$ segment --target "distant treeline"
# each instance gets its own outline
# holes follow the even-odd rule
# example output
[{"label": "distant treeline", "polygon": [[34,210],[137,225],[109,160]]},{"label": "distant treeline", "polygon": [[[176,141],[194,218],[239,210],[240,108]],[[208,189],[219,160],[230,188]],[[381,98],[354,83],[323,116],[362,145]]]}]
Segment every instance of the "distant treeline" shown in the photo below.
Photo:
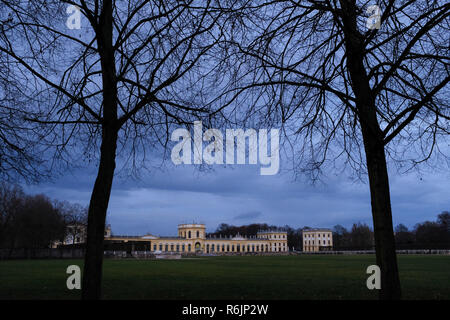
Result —
[{"label": "distant treeline", "polygon": [[[412,231],[402,224],[399,224],[395,229],[395,236],[397,249],[450,249],[450,212],[445,211],[438,215],[435,222],[426,221],[415,225]],[[337,225],[332,228],[333,234],[333,246],[334,250],[374,250],[374,234],[372,229],[366,224],[358,223],[354,223],[349,231],[341,225]],[[300,228],[293,228],[287,225],[280,228],[274,225],[262,224],[252,224],[240,226],[235,226],[222,223],[218,227],[214,233],[209,233],[208,236],[224,236],[228,237],[237,235],[256,236],[257,232],[261,230],[265,230],[284,229],[287,233],[287,238],[289,249],[302,250],[303,246],[302,237],[303,230],[312,229],[307,226]]]},{"label": "distant treeline", "polygon": [[19,186],[6,183],[0,181],[0,248],[7,249],[25,248],[32,249],[48,248],[55,241],[61,241],[69,235],[70,229],[66,226],[78,223],[85,223],[87,215],[87,208],[74,204],[52,200],[43,194],[31,196],[26,194]]}]

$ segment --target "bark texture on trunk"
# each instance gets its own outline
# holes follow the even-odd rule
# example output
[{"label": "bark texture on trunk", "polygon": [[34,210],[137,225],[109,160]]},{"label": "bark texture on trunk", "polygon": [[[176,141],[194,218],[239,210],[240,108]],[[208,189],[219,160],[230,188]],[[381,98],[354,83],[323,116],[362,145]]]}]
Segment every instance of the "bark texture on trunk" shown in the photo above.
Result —
[{"label": "bark texture on trunk", "polygon": [[393,226],[388,174],[383,141],[372,137],[367,133],[363,133],[368,173],[370,185],[371,203],[374,228],[377,264],[380,268],[381,272],[381,282],[380,299],[387,300],[396,300],[401,298],[401,291],[397,261]]},{"label": "bark texture on trunk", "polygon": [[100,57],[102,72],[103,98],[102,139],[100,153],[100,160],[97,177],[94,186],[89,205],[86,249],[83,275],[82,294],[82,299],[87,300],[96,300],[101,298],[102,265],[103,259],[103,243],[107,210],[111,191],[115,168],[115,162],[118,136],[117,117],[117,83],[115,77],[115,65],[114,52],[112,42],[112,0],[105,0],[96,31],[97,40]]},{"label": "bark texture on trunk", "polygon": [[369,80],[364,65],[364,56],[365,50],[364,39],[357,27],[357,9],[355,0],[340,0],[343,11],[342,19],[348,71],[350,76],[352,88],[356,99],[356,107],[364,143],[370,188],[372,213],[374,228],[376,255],[376,260],[381,272],[381,282],[380,299],[387,300],[401,299],[401,290],[397,263],[390,197],[389,183],[383,136],[377,119],[375,99],[372,95]]},{"label": "bark texture on trunk", "polygon": [[103,245],[106,216],[114,174],[115,166],[115,155],[117,134],[110,133],[107,138],[102,141],[100,163],[98,173],[94,186],[90,201],[88,217],[87,237],[82,286],[82,299],[87,300],[96,300],[101,298],[102,263],[103,261]]}]

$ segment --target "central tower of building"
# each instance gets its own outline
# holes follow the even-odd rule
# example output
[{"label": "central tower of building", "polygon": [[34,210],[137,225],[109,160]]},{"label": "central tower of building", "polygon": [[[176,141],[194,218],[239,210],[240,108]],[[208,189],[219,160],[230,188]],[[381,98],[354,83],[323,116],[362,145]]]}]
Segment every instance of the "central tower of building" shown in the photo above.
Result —
[{"label": "central tower of building", "polygon": [[187,239],[202,239],[202,240],[206,239],[206,228],[204,224],[199,224],[194,223],[190,224],[179,224],[178,227],[178,237],[181,237]]}]

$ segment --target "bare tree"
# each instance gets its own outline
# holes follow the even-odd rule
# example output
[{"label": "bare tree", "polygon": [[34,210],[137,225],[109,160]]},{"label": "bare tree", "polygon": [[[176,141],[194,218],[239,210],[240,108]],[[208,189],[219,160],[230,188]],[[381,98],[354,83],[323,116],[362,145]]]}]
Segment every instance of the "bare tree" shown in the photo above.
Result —
[{"label": "bare tree", "polygon": [[255,1],[242,1],[245,9],[231,12],[226,34],[228,39],[222,43],[223,53],[218,59],[224,66],[222,72],[228,71],[229,82],[221,87],[224,95],[212,102],[223,105],[245,106],[241,113],[244,122],[255,117],[267,125],[281,125],[294,148],[300,171],[314,173],[313,178],[324,168],[344,168],[350,166],[358,176],[367,173],[369,182],[375,238],[377,263],[381,269],[381,284],[380,299],[400,299],[401,293],[394,238],[387,163],[392,162],[403,172],[427,161],[432,167],[439,163],[448,168],[448,143],[450,113],[448,101],[449,63],[449,30],[450,4],[440,1],[425,0],[417,1],[378,1],[378,7],[369,7],[370,1],[342,0],[325,0],[281,1],[263,3]]},{"label": "bare tree", "polygon": [[[85,241],[85,236],[88,217],[88,207],[84,207],[77,203],[70,203],[67,201],[54,201],[54,205],[55,209],[59,212],[59,215],[63,218],[65,227],[65,232],[64,237],[66,240],[71,239],[73,245],[77,242]],[[80,237],[80,241],[76,241],[76,237]]]},{"label": "bare tree", "polygon": [[14,226],[18,216],[22,210],[24,203],[25,195],[23,191],[19,186],[10,184],[9,183],[1,182],[0,185],[0,248],[12,248],[15,246],[17,233]]},{"label": "bare tree", "polygon": [[[35,108],[34,116],[26,118],[29,122],[41,125],[40,130],[45,133],[42,144],[57,147],[53,159],[66,160],[71,164],[83,159],[90,161],[98,155],[98,170],[89,205],[87,239],[82,290],[82,299],[99,299],[101,295],[101,285],[105,221],[116,164],[116,154],[134,165],[138,154],[145,161],[145,151],[158,144],[165,145],[172,125],[186,124],[209,114],[203,103],[208,65],[204,60],[220,36],[218,20],[221,14],[220,10],[210,10],[211,1],[163,1],[151,0],[119,1],[109,0],[43,1],[0,1],[1,10],[11,18],[3,26],[0,36],[0,53],[7,56],[15,74],[20,76],[27,102]],[[81,29],[77,30],[78,12],[81,18]],[[72,13],[66,27],[67,11]],[[67,158],[67,150],[72,150],[72,157]]]}]

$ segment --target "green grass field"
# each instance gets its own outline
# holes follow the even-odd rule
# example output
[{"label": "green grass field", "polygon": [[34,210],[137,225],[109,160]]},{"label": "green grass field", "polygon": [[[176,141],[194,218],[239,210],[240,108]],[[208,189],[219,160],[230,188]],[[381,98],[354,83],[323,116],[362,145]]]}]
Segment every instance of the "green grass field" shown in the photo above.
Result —
[{"label": "green grass field", "polygon": [[[284,256],[210,257],[175,260],[105,260],[104,267],[103,293],[105,299],[377,299],[377,293],[366,288],[366,269],[368,265],[375,264],[375,257],[371,255],[345,256],[308,256]],[[17,260],[13,261],[0,261],[0,299],[79,299],[80,290],[67,290],[66,285],[66,269],[68,265],[75,264],[82,266],[82,260]],[[450,299],[450,256],[407,255],[398,257],[404,299]]]}]

